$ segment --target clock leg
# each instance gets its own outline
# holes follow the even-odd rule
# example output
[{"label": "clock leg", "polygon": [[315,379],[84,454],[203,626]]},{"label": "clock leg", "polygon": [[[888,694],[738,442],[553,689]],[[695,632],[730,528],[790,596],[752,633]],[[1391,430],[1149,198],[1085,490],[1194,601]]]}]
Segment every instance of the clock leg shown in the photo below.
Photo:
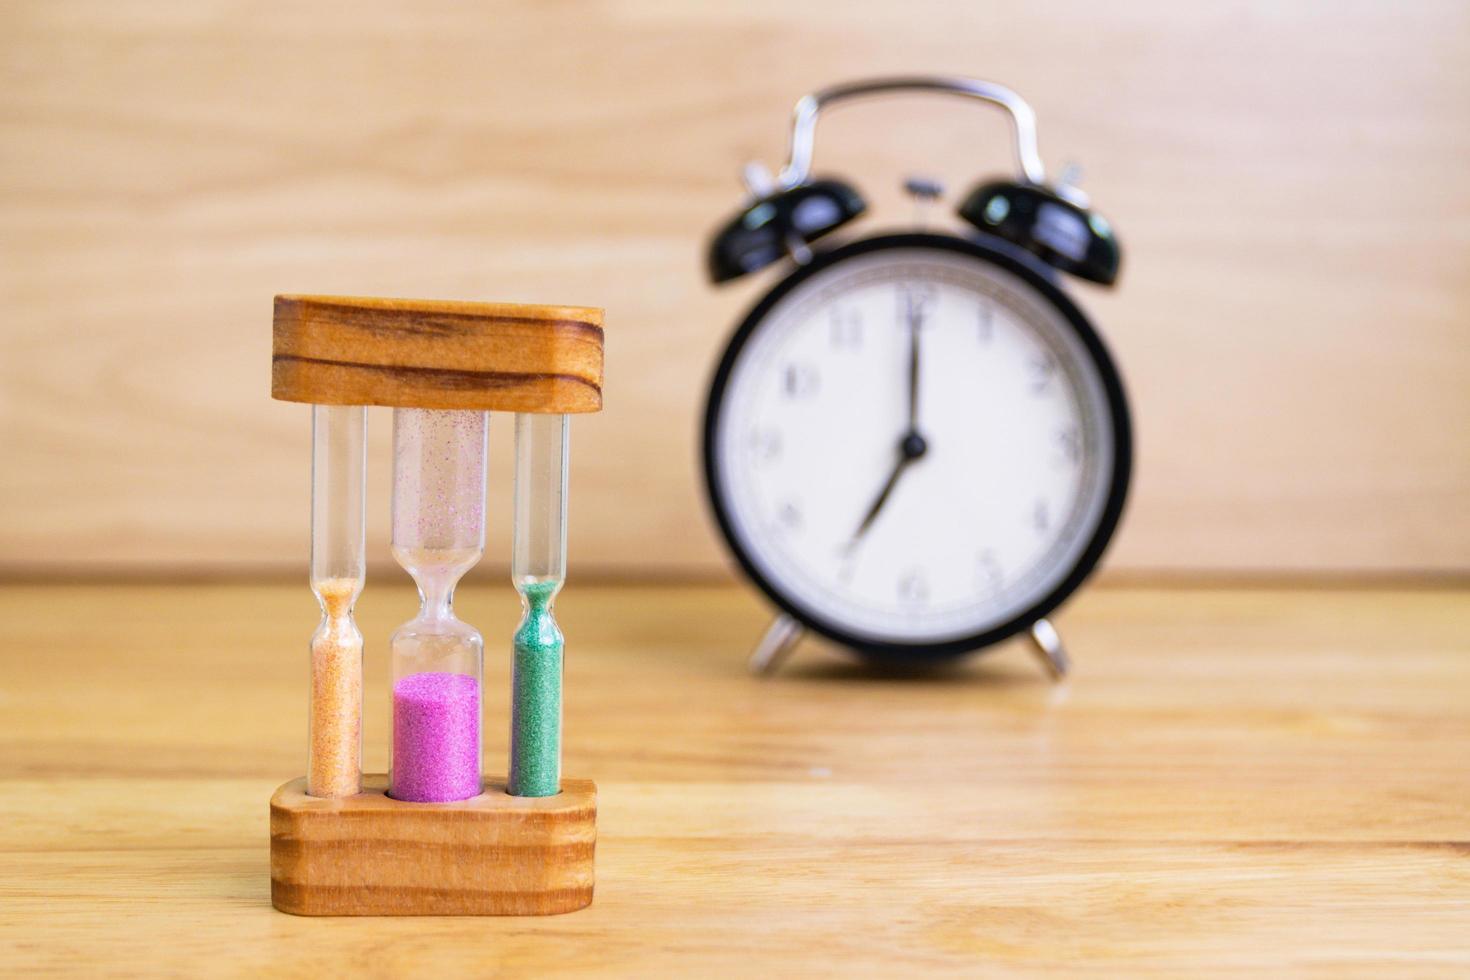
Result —
[{"label": "clock leg", "polygon": [[752,654],[748,665],[751,673],[764,676],[773,674],[790,654],[804,633],[803,627],[792,617],[780,614],[772,622]]},{"label": "clock leg", "polygon": [[1033,645],[1033,652],[1052,681],[1061,681],[1070,670],[1070,661],[1065,648],[1058,633],[1049,620],[1043,618],[1037,621],[1029,632]]}]

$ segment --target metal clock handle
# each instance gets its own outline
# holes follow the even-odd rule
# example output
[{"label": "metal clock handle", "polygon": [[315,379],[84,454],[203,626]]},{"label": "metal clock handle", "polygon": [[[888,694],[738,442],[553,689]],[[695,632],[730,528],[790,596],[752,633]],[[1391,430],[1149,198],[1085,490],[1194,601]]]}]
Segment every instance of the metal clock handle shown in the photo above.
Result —
[{"label": "metal clock handle", "polygon": [[976,99],[996,105],[1006,110],[1013,124],[1017,165],[1028,182],[1036,184],[1046,183],[1046,172],[1038,150],[1035,115],[1029,104],[1013,91],[997,83],[952,76],[920,76],[878,78],[835,85],[804,96],[796,104],[788,160],[778,175],[778,181],[784,188],[792,188],[808,180],[810,176],[816,125],[821,111],[839,103],[867,97],[902,92],[932,92]]}]

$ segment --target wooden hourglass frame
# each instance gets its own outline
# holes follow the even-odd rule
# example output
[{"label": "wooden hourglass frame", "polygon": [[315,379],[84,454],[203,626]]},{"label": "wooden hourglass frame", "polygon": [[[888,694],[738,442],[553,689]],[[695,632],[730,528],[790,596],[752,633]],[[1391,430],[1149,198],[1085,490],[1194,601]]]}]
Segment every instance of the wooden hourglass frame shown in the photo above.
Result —
[{"label": "wooden hourglass frame", "polygon": [[[602,311],[589,308],[284,295],[274,301],[272,397],[313,405],[312,585],[324,614],[312,644],[309,774],[280,786],[271,801],[271,900],[279,910],[302,915],[520,915],[561,913],[590,905],[594,881],[596,787],[590,780],[560,777],[561,636],[549,608],[564,573],[566,415],[600,410],[603,369]],[[489,411],[518,413],[514,579],[526,610],[514,637],[512,756],[508,779],[480,774],[480,633],[452,614],[453,586],[483,551],[485,420]],[[393,636],[395,689],[392,776],[361,773],[362,636],[352,619],[352,606],[364,586],[363,478],[367,406],[392,406],[395,410],[394,556],[415,578],[425,608]],[[437,704],[459,713],[419,717]]]}]

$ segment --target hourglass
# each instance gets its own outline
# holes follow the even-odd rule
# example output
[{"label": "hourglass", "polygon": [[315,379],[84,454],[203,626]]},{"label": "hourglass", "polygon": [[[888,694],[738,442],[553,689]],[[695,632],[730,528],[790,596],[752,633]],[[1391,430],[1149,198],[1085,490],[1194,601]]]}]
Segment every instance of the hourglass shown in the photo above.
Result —
[{"label": "hourglass", "polygon": [[392,662],[392,727],[389,796],[405,801],[442,802],[466,799],[481,793],[481,696],[484,645],[480,633],[455,615],[451,601],[459,579],[481,559],[484,543],[487,411],[396,408],[393,413],[392,553],[414,580],[422,602],[417,616],[396,631],[390,641]]},{"label": "hourglass", "polygon": [[[272,898],[276,908],[299,914],[544,914],[579,909],[592,901],[597,789],[589,780],[561,777],[563,637],[552,608],[565,577],[569,415],[601,409],[602,313],[600,309],[283,295],[275,301],[272,396],[313,405],[311,584],[323,614],[311,644],[308,774],[281,787],[271,801]],[[369,405],[393,408],[392,556],[417,585],[421,607],[390,639],[392,716],[388,775],[361,773],[363,639],[352,613],[364,585],[365,437]],[[523,602],[519,625],[506,630],[512,699],[506,715],[511,747],[507,778],[481,775],[482,747],[485,646],[481,632],[454,613],[455,587],[484,553],[488,418],[496,410],[516,414],[512,581]]]}]

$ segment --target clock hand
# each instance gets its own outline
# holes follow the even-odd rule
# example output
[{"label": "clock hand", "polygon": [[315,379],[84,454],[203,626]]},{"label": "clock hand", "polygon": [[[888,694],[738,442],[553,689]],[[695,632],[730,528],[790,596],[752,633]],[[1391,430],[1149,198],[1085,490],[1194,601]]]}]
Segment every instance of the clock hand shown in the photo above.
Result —
[{"label": "clock hand", "polygon": [[920,366],[920,331],[923,320],[922,306],[909,298],[907,314],[910,336],[910,354],[908,376],[908,435],[916,435],[918,431],[919,388]]},{"label": "clock hand", "polygon": [[876,519],[905,470],[927,451],[927,443],[917,429],[919,400],[920,354],[920,332],[923,321],[922,304],[915,302],[911,294],[906,297],[905,311],[910,333],[910,355],[908,369],[908,427],[899,445],[899,458],[893,471],[868,510],[847,546],[847,551],[851,553]]},{"label": "clock hand", "polygon": [[854,547],[870,527],[888,499],[902,474],[911,461],[906,457],[901,457],[877,496],[866,513],[848,545],[849,550]]},{"label": "clock hand", "polygon": [[927,445],[924,439],[915,432],[909,432],[900,444],[900,456],[892,472],[865,515],[847,547],[848,552],[855,547],[874,522],[889,498],[902,475],[912,463],[924,455],[927,450]]}]

